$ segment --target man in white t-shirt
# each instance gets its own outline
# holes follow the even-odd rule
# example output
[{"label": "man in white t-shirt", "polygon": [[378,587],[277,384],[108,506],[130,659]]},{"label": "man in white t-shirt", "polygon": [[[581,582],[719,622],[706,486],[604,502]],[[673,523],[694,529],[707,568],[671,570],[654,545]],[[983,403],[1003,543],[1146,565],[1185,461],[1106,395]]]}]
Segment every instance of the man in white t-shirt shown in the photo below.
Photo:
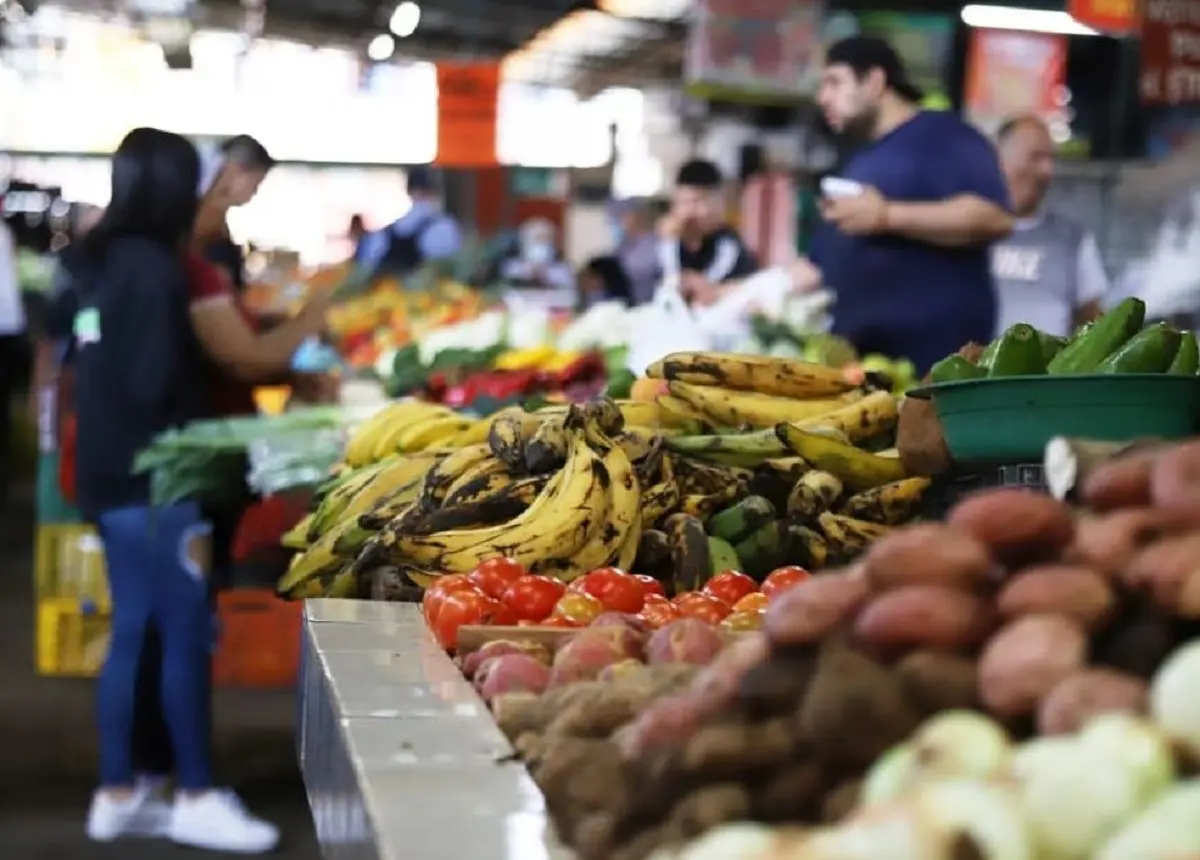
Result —
[{"label": "man in white t-shirt", "polygon": [[1064,336],[1101,313],[1101,304],[1109,285],[1094,234],[1075,222],[1043,207],[1054,170],[1053,140],[1043,120],[1031,115],[1018,117],[1003,124],[996,138],[1016,220],[1011,236],[991,246],[991,264],[997,292],[997,333],[1018,322],[1027,323],[1047,333]]},{"label": "man in white t-shirt", "polygon": [[[12,412],[20,368],[25,365],[20,352],[24,347],[25,317],[19,285],[16,250],[14,238],[8,226],[0,218],[0,505],[4,500],[12,468]],[[4,200],[0,196],[0,212]]]}]

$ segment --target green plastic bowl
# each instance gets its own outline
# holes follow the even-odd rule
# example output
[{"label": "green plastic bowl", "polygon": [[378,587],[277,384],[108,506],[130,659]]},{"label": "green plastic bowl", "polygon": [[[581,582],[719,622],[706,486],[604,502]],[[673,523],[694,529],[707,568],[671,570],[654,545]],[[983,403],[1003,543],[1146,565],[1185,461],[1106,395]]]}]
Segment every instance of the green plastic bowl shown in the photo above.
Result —
[{"label": "green plastic bowl", "polygon": [[1047,441],[1056,436],[1122,441],[1145,437],[1182,438],[1194,435],[1200,410],[1200,377],[1158,374],[1021,375],[933,384],[907,393],[911,396],[932,399],[952,458],[958,463],[994,463],[1040,461]]}]

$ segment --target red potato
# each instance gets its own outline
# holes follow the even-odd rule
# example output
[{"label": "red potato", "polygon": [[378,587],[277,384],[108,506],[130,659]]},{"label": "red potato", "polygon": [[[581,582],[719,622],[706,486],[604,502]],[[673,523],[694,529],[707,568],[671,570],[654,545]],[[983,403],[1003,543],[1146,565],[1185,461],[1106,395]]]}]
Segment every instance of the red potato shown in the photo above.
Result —
[{"label": "red potato", "polygon": [[628,660],[641,658],[642,644],[640,637],[625,626],[584,629],[561,647],[555,656],[551,669],[550,687],[556,687],[568,683],[595,679],[608,666]]},{"label": "red potato", "polygon": [[545,646],[533,643],[504,640],[489,641],[475,651],[466,655],[462,663],[462,672],[469,680],[474,678],[482,664],[490,659],[508,654],[527,654],[545,665],[549,665],[551,661],[551,653]]},{"label": "red potato", "polygon": [[1064,554],[1064,560],[1073,563],[1081,563],[1110,577],[1114,577],[1126,568],[1138,552],[1159,538],[1176,530],[1180,525],[1178,515],[1159,509],[1147,507],[1122,510],[1096,516],[1085,516],[1077,519],[1075,539]]},{"label": "red potato", "polygon": [[597,677],[598,681],[611,683],[636,674],[645,669],[645,664],[635,659],[627,659],[618,663],[614,663],[605,667]]},{"label": "red potato", "polygon": [[1054,564],[1029,567],[1007,582],[997,597],[996,603],[1000,616],[1006,620],[1021,616],[1041,614],[1059,614],[1075,620],[1091,632],[1104,627],[1112,617],[1117,607],[1117,597],[1103,576],[1084,566]]},{"label": "red potato", "polygon": [[928,585],[972,589],[988,585],[998,578],[998,567],[987,547],[968,532],[940,523],[930,523],[910,526],[887,535],[872,544],[865,557],[863,572],[873,589],[879,591],[915,585]]},{"label": "red potato", "polygon": [[768,606],[764,629],[771,642],[781,645],[800,645],[818,642],[835,629],[850,620],[869,597],[868,584],[864,578],[847,573],[830,573],[818,575],[792,588]]},{"label": "red potato", "polygon": [[651,749],[663,744],[675,742],[692,734],[706,713],[700,697],[690,691],[661,698],[654,702],[633,721],[619,730],[613,739],[623,756],[628,759],[636,759]]},{"label": "red potato", "polygon": [[1154,463],[1151,476],[1151,495],[1155,506],[1184,517],[1190,525],[1200,525],[1200,442],[1189,442],[1164,450]]},{"label": "red potato", "polygon": [[550,678],[550,669],[529,654],[506,654],[488,659],[480,668],[476,678],[476,686],[484,701],[490,704],[499,696],[511,693],[540,693],[547,688]]},{"label": "red potato", "polygon": [[699,673],[692,681],[691,690],[700,695],[709,706],[718,706],[732,700],[737,694],[741,681],[750,670],[766,661],[770,655],[770,646],[767,636],[762,632],[745,634],[719,654],[713,662]]},{"label": "red potato", "polygon": [[874,598],[859,615],[855,624],[856,638],[865,644],[887,652],[926,648],[950,652],[973,648],[986,640],[994,625],[994,614],[989,603],[968,592],[939,586],[923,585],[896,589]]},{"label": "red potato", "polygon": [[1030,615],[1010,622],[989,641],[980,658],[978,672],[980,699],[988,710],[1002,718],[1016,718],[1034,713],[1042,699],[1061,682],[1083,667],[1087,659],[1088,643],[1086,632],[1076,621],[1058,615]]},{"label": "red potato", "polygon": [[1027,489],[996,489],[975,494],[962,501],[950,511],[947,520],[950,525],[961,529],[981,541],[1001,561],[1008,565],[1057,557],[1071,542],[1074,536],[1074,520],[1069,507],[1047,495]]},{"label": "red potato", "polygon": [[1083,728],[1091,718],[1103,713],[1113,712],[1142,713],[1146,708],[1148,692],[1146,683],[1141,679],[1123,672],[1106,668],[1086,668],[1072,674],[1057,684],[1042,700],[1038,709],[1038,727],[1041,735],[1072,734]]},{"label": "red potato", "polygon": [[1100,466],[1084,479],[1080,492],[1080,498],[1089,508],[1099,511],[1109,511],[1126,508],[1150,506],[1152,497],[1151,480],[1154,467],[1162,451],[1156,448],[1130,452]]},{"label": "red potato", "polygon": [[624,626],[643,636],[649,632],[649,628],[645,621],[634,615],[618,612],[605,612],[592,621],[588,626],[595,628]]},{"label": "red potato", "polygon": [[1200,618],[1200,534],[1194,533],[1160,540],[1138,553],[1129,564],[1121,578],[1132,589],[1149,594],[1155,605],[1169,614],[1180,618],[1195,619]]},{"label": "red potato", "polygon": [[665,663],[688,663],[706,667],[724,648],[724,639],[713,627],[700,619],[684,618],[673,622],[655,632],[647,643],[646,650],[647,661],[650,665]]}]

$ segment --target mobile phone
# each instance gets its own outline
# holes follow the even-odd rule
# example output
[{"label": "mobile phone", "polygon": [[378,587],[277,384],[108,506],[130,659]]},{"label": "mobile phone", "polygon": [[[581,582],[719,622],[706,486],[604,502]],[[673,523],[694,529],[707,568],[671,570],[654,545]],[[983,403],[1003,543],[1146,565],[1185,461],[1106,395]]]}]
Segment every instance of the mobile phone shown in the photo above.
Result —
[{"label": "mobile phone", "polygon": [[828,198],[842,198],[856,196],[863,192],[864,186],[858,182],[838,177],[826,177],[821,180],[820,187],[822,195]]}]

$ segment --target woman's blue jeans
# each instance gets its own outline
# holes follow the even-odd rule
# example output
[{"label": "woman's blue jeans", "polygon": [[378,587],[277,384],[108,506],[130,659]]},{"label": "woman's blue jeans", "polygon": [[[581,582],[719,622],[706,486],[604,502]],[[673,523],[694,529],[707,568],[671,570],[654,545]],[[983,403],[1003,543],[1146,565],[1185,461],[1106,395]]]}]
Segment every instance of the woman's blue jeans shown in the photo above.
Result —
[{"label": "woman's blue jeans", "polygon": [[107,511],[98,518],[99,534],[104,545],[112,602],[112,641],[98,687],[101,783],[108,788],[134,785],[133,745],[139,668],[149,632],[156,633],[162,646],[161,673],[162,710],[170,738],[177,786],[184,790],[203,790],[211,785],[209,721],[209,682],[212,627],[207,577],[211,564],[211,528],[196,504],[186,503],[163,507],[130,507]]}]

